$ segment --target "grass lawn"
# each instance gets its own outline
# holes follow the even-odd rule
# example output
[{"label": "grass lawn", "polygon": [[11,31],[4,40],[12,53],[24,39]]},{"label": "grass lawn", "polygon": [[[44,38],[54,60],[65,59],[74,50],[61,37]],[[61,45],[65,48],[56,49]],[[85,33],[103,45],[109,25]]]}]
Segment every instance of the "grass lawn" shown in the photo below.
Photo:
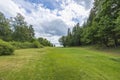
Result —
[{"label": "grass lawn", "polygon": [[[0,80],[120,80],[120,55],[114,55],[114,51],[113,54],[107,54],[110,53],[106,51],[104,52],[102,51],[92,50],[85,48],[43,48],[41,49],[25,49],[17,50],[15,51],[15,55],[7,56],[0,56]],[[118,50],[117,53],[120,53]]]}]

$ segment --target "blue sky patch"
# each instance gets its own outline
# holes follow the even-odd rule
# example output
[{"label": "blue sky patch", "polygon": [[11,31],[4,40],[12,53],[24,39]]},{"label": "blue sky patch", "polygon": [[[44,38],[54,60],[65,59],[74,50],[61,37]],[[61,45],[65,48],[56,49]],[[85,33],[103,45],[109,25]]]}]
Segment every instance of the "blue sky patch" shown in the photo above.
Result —
[{"label": "blue sky patch", "polygon": [[43,6],[51,10],[58,9],[60,9],[60,3],[62,2],[58,2],[55,0],[25,0],[31,2],[32,3],[39,4],[43,4]]}]

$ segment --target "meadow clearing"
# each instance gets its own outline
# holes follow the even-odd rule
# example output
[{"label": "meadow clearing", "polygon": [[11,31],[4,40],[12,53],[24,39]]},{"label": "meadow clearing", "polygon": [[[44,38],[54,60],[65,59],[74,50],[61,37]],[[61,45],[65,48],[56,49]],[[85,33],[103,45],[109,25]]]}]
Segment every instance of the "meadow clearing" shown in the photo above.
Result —
[{"label": "meadow clearing", "polygon": [[24,49],[16,50],[14,53],[14,55],[8,56],[0,56],[0,80],[120,80],[120,55],[116,53],[120,53],[119,52],[118,50],[115,54],[111,51],[99,51],[86,48],[82,48],[78,47],[79,48],[49,48],[31,49]]}]

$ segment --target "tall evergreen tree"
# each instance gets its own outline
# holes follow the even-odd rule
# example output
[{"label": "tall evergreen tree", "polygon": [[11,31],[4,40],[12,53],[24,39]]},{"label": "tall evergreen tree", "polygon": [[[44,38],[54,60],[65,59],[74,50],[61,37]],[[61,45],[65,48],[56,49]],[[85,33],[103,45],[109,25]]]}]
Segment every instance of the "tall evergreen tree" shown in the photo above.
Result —
[{"label": "tall evergreen tree", "polygon": [[[81,44],[84,45],[96,45],[96,44],[108,47],[114,47],[112,46],[116,47],[120,46],[120,0],[95,0],[94,5],[94,6],[91,10],[89,17],[82,27],[78,27],[78,23],[77,25],[73,27],[72,31],[71,35],[72,33],[72,38],[69,38],[69,35],[66,36],[61,38],[63,42],[61,43],[67,43],[65,42],[67,38],[67,41],[71,41],[72,43],[71,47],[72,46],[80,46]],[[70,46],[69,42],[68,44],[65,45]]]}]

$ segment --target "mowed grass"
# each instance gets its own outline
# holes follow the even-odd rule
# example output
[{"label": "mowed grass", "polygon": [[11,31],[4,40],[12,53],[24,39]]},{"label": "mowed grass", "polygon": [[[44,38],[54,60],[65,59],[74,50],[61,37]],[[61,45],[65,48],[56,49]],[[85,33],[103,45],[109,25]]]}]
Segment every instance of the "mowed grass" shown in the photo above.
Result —
[{"label": "mowed grass", "polygon": [[0,56],[0,80],[120,80],[120,55],[108,54],[105,50],[105,52],[102,51],[92,50],[85,48],[44,48],[40,49],[27,49],[17,50],[15,51],[15,55],[7,56]]}]

